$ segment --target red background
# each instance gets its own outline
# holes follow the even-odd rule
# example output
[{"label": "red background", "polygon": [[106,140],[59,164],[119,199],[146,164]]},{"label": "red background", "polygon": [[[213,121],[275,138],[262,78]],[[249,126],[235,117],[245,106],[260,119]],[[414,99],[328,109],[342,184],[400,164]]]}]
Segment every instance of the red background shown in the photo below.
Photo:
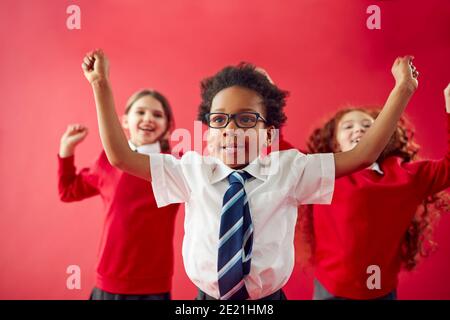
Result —
[{"label": "red background", "polygon": [[[393,85],[390,67],[396,55],[415,54],[417,67],[421,72],[419,89],[406,112],[415,125],[423,157],[440,158],[446,150],[444,101],[442,91],[450,80],[450,2],[446,0],[410,1],[259,0],[125,1],[107,1],[1,0],[0,5],[0,86],[2,102],[0,124],[0,181],[0,299],[86,299],[93,285],[95,265],[103,218],[100,198],[69,204],[61,203],[57,197],[56,160],[60,137],[68,123],[79,122],[90,127],[90,136],[77,150],[76,162],[79,167],[91,163],[101,150],[91,89],[82,74],[80,66],[84,54],[93,48],[102,47],[111,59],[112,82],[118,108],[122,112],[127,96],[141,87],[155,87],[168,96],[174,108],[177,127],[192,129],[199,99],[199,81],[228,64],[249,61],[265,68],[280,87],[291,91],[286,111],[289,119],[285,131],[285,137],[297,147],[302,147],[309,132],[338,107],[349,103],[360,104],[383,103]],[[444,216],[435,235],[441,247],[435,254],[424,261],[414,273],[400,276],[399,299],[450,299],[450,218]],[[197,293],[185,274],[181,256],[184,210],[180,210],[177,221],[175,241],[176,259],[173,293],[174,299],[191,299]],[[311,274],[301,272],[297,266],[285,290],[289,299],[311,299]],[[82,290],[67,290],[66,285],[66,267],[72,264],[81,266]],[[368,30],[366,7],[375,3],[381,7],[381,30]],[[81,30],[68,30],[66,9],[71,3],[81,7]]]}]

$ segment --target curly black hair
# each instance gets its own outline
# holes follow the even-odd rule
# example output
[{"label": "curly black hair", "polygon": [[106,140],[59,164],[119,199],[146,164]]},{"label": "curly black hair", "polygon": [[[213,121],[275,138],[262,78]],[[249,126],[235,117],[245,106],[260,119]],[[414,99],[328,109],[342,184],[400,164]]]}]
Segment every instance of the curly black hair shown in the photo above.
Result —
[{"label": "curly black hair", "polygon": [[255,66],[249,63],[242,62],[236,66],[227,66],[213,76],[205,79],[201,82],[201,93],[202,101],[199,107],[198,119],[206,124],[205,115],[210,112],[213,98],[222,90],[234,86],[240,86],[254,91],[261,96],[264,105],[266,109],[266,118],[268,127],[272,125],[279,130],[285,122],[287,118],[283,110],[286,103],[286,99],[290,92],[280,89],[275,85],[261,72],[257,70]]}]

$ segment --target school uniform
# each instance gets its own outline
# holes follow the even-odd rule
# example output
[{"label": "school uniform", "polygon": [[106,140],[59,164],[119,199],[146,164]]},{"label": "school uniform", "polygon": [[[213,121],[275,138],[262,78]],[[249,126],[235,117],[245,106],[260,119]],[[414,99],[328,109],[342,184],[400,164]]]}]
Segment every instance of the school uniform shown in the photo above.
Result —
[{"label": "school uniform", "polygon": [[[305,155],[293,149],[284,151],[274,152],[263,158],[257,158],[241,170],[250,176],[244,185],[254,229],[250,271],[244,278],[245,287],[251,300],[262,299],[274,295],[281,298],[283,292],[278,292],[288,280],[294,266],[294,231],[297,218],[297,205],[302,204],[320,203],[329,204],[333,196],[335,171],[333,154],[323,154]],[[158,207],[162,207],[175,203],[185,203],[185,232],[182,250],[186,273],[191,280],[201,291],[198,298],[202,295],[216,299],[220,299],[218,268],[219,232],[223,198],[230,185],[227,180],[234,171],[218,159],[210,156],[204,157],[195,152],[187,152],[180,160],[170,155],[157,154],[151,156],[150,162],[153,191]]]},{"label": "school uniform", "polygon": [[[389,157],[379,164],[379,169],[369,168],[336,180],[334,198],[330,206],[314,205],[315,256],[316,298],[324,297],[322,288],[332,296],[350,299],[374,299],[382,297],[394,297],[398,282],[398,277],[401,267],[401,244],[418,207],[426,197],[450,187],[450,115],[447,115],[449,128],[448,135],[449,142],[446,156],[440,160],[415,161],[406,163],[396,157]],[[367,280],[374,272],[367,269],[372,265],[379,267],[381,284],[380,289],[368,289]]]},{"label": "school uniform", "polygon": [[[169,298],[172,284],[173,266],[173,239],[175,218],[179,205],[172,205],[158,209],[155,201],[150,183],[144,180],[121,171],[111,165],[103,151],[93,166],[84,168],[77,173],[74,163],[74,156],[63,158],[58,156],[59,168],[58,172],[59,182],[59,195],[61,200],[65,202],[79,201],[93,196],[100,195],[104,203],[105,219],[99,253],[99,260],[97,266],[96,288],[92,292],[91,299],[130,299],[161,298]],[[156,154],[160,152],[159,143],[137,147],[130,143],[130,147],[137,152],[148,154]]]}]

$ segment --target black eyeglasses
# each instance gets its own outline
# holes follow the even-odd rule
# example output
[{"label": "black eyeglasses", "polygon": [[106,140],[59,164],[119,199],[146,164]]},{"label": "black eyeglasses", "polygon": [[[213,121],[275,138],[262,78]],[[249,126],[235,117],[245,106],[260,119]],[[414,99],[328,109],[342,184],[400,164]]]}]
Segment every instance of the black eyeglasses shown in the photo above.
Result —
[{"label": "black eyeglasses", "polygon": [[208,126],[212,128],[225,128],[229,123],[232,119],[234,119],[236,126],[240,128],[251,128],[255,127],[258,121],[260,120],[267,124],[267,122],[259,113],[255,112],[241,112],[236,114],[218,113],[208,113],[205,115],[205,119]]}]

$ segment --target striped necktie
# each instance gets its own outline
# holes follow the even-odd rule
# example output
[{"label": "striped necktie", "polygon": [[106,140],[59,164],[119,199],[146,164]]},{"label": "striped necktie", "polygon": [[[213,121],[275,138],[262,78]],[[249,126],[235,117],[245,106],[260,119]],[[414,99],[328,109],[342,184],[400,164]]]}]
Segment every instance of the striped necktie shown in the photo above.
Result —
[{"label": "striped necktie", "polygon": [[253,227],[247,197],[244,188],[244,182],[251,176],[246,172],[242,172],[235,171],[227,177],[230,184],[223,198],[223,205],[221,214],[218,257],[218,280],[220,296],[220,300],[246,300],[249,296],[244,281],[244,277],[249,274],[250,270],[253,239]]}]

